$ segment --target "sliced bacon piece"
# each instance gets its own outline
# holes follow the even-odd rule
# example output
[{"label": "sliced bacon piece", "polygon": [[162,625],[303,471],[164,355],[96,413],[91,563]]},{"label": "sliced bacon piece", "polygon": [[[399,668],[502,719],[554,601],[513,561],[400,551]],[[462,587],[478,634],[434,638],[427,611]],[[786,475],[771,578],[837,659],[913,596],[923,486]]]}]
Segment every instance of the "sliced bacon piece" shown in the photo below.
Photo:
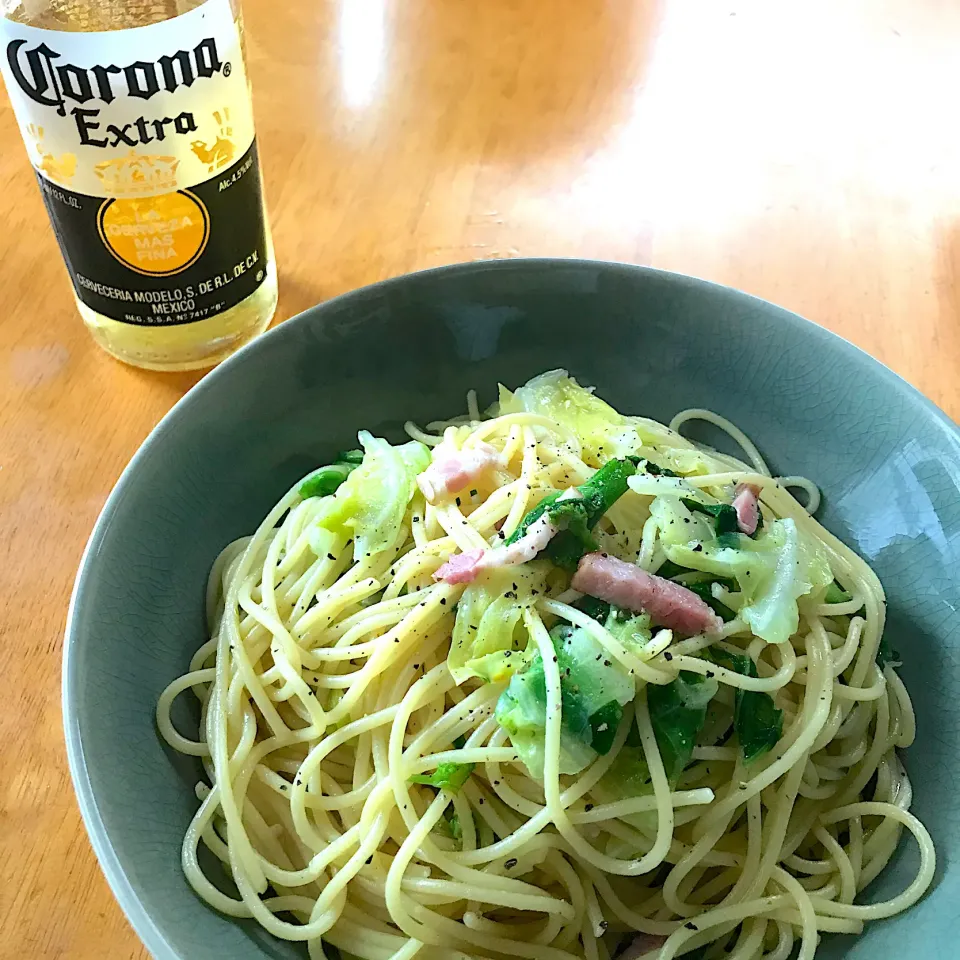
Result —
[{"label": "sliced bacon piece", "polygon": [[591,553],[582,558],[571,583],[572,589],[636,612],[647,612],[656,623],[688,635],[717,632],[722,628],[722,620],[700,597],[681,585],[649,573],[637,566],[600,553]]},{"label": "sliced bacon piece", "polygon": [[759,522],[759,507],[758,498],[761,490],[756,484],[742,483],[737,485],[734,499],[732,504],[736,512],[739,531],[751,536],[755,533]]},{"label": "sliced bacon piece", "polygon": [[667,938],[663,936],[643,933],[639,933],[634,938],[623,953],[618,956],[617,960],[640,960],[645,957],[652,956],[654,951],[658,951],[665,943]]},{"label": "sliced bacon piece", "polygon": [[534,559],[539,552],[546,548],[553,536],[558,532],[558,528],[552,523],[546,514],[543,514],[529,526],[522,537],[512,544],[503,546],[487,551],[481,562],[482,568],[488,568],[520,564]]},{"label": "sliced bacon piece", "polygon": [[471,583],[482,569],[517,565],[534,559],[539,552],[545,548],[558,530],[544,514],[529,527],[521,538],[514,543],[487,550],[477,549],[453,556],[433,574],[435,580],[441,580],[452,584]]},{"label": "sliced bacon piece", "polygon": [[481,441],[473,447],[459,450],[443,442],[433,452],[433,460],[426,470],[417,477],[417,482],[426,499],[431,503],[445,494],[459,491],[475,480],[491,467],[503,465],[503,458],[494,447]]},{"label": "sliced bacon piece", "polygon": [[486,552],[482,549],[475,549],[450,557],[433,575],[434,579],[451,584],[465,584],[473,581],[480,569],[480,562]]}]

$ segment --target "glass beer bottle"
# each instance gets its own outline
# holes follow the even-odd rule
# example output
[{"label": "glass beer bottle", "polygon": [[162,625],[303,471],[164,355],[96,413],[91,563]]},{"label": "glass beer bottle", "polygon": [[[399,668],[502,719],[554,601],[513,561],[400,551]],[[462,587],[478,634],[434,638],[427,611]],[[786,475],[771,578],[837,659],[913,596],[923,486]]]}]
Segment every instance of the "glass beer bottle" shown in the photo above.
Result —
[{"label": "glass beer bottle", "polygon": [[0,0],[0,68],[72,282],[79,311],[95,340],[116,358],[150,369],[178,370],[211,366],[267,327],[277,304],[277,277],[262,191],[249,88],[244,64],[241,19],[231,0]]}]

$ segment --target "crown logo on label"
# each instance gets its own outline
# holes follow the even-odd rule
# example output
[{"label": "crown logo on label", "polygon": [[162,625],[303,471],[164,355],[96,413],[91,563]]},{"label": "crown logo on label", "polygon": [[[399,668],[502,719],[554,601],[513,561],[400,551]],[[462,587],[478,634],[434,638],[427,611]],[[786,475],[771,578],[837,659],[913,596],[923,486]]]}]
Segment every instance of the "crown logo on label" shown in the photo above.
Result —
[{"label": "crown logo on label", "polygon": [[153,193],[159,191],[176,189],[179,159],[173,156],[143,155],[132,149],[128,155],[101,162],[95,165],[94,172],[109,195],[118,196],[123,195]]}]

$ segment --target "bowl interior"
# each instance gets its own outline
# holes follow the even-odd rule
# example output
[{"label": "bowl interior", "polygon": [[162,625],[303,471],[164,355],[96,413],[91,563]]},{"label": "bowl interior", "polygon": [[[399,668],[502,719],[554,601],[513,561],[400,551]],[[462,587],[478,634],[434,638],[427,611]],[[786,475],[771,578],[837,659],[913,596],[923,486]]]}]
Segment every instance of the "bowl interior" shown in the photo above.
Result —
[{"label": "bowl interior", "polygon": [[[644,268],[576,261],[507,261],[442,268],[365,288],[313,309],[248,346],[202,382],[162,421],[128,468],[103,511],[81,566],[66,639],[64,707],[71,766],[88,829],[114,891],[149,949],[160,960],[303,958],[302,948],[275,940],[252,923],[221,917],[195,897],[180,873],[178,848],[197,803],[193,789],[200,767],[167,749],[156,732],[153,709],[160,691],[183,670],[204,636],[203,599],[208,568],[225,543],[252,530],[288,485],[366,428],[397,441],[407,418],[421,423],[464,410],[466,388],[477,387],[482,406],[495,398],[497,380],[513,386],[551,367],[564,366],[621,410],[666,420],[683,407],[706,406],[728,416],[754,439],[777,471],[812,477],[824,491],[823,522],[875,566],[888,592],[890,634],[905,663],[902,672],[918,713],[918,740],[904,758],[915,788],[915,811],[931,830],[940,858],[935,886],[922,903],[898,918],[872,924],[862,938],[827,937],[821,955],[894,959],[942,943],[956,927],[960,897],[960,802],[954,789],[960,770],[953,734],[960,728],[960,653],[956,612],[960,605],[960,444],[955,426],[903,381],[847,343],[777,307],[729,289]],[[866,893],[867,899],[887,897],[908,884],[918,858],[910,840],[904,840],[892,866]],[[179,720],[186,735],[197,717],[181,702]]]}]

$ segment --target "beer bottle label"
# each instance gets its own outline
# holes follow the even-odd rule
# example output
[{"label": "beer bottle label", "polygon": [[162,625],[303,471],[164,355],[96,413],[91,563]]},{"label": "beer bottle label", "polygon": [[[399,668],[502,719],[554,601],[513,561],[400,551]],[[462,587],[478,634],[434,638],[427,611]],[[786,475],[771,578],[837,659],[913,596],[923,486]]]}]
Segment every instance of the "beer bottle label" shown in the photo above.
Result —
[{"label": "beer bottle label", "polygon": [[51,31],[0,19],[0,68],[77,296],[95,312],[121,322],[145,326],[183,324],[211,317],[239,303],[257,289],[267,275],[267,239],[252,111],[239,34],[229,0],[210,0],[192,11],[160,23],[123,30],[91,33]]}]

